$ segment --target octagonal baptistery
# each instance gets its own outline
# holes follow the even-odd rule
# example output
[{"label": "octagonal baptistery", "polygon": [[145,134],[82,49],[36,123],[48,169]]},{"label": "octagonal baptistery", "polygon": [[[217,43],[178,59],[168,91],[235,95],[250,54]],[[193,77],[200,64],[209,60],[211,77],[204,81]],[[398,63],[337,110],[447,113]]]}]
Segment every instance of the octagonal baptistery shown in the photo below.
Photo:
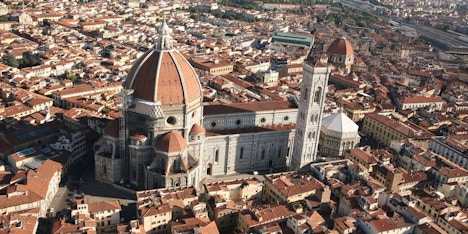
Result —
[{"label": "octagonal baptistery", "polygon": [[171,31],[164,20],[163,22],[160,31],[158,40],[154,48],[149,50],[136,60],[129,72],[124,85],[127,89],[133,89],[133,107],[128,110],[148,117],[152,120],[158,120],[153,122],[153,127],[154,131],[166,132],[170,130],[179,130],[187,140],[189,129],[195,124],[201,124],[202,114],[202,89],[197,74],[191,65],[183,56],[180,52],[175,49],[172,44]]},{"label": "octagonal baptistery", "polygon": [[334,158],[343,156],[344,151],[356,147],[360,141],[360,137],[358,134],[359,126],[355,123],[344,113],[340,111],[340,112],[331,114],[330,116],[323,118],[322,122],[320,138],[319,143],[319,147],[321,155],[326,157],[330,157]]}]

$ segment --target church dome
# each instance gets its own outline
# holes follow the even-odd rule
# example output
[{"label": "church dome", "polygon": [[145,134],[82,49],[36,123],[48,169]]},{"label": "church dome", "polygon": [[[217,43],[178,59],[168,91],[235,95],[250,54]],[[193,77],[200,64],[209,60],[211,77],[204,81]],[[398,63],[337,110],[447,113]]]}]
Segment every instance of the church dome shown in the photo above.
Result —
[{"label": "church dome", "polygon": [[159,139],[157,140],[156,147],[158,150],[169,153],[181,152],[187,148],[187,143],[185,139],[184,139],[182,135],[175,131],[172,131],[167,133]]},{"label": "church dome", "polygon": [[329,53],[337,55],[342,55],[349,56],[354,55],[354,51],[351,44],[347,38],[343,37],[342,38],[336,39],[330,46],[328,50]]},{"label": "church dome", "polygon": [[328,131],[332,131],[340,133],[357,133],[359,128],[359,126],[350,119],[347,115],[342,112],[337,112],[339,113],[334,113],[327,117],[322,120],[322,127],[328,130]]},{"label": "church dome", "polygon": [[205,128],[204,128],[198,124],[195,123],[190,131],[190,133],[188,134],[192,135],[196,135],[205,133]]},{"label": "church dome", "polygon": [[162,105],[168,105],[187,104],[193,101],[201,98],[201,86],[196,73],[188,61],[176,50],[172,47],[172,39],[170,36],[171,31],[164,20],[160,30],[159,40],[154,48],[149,50],[136,60],[129,72],[126,80],[124,84],[126,88],[134,90],[133,97],[153,102],[161,102]]}]

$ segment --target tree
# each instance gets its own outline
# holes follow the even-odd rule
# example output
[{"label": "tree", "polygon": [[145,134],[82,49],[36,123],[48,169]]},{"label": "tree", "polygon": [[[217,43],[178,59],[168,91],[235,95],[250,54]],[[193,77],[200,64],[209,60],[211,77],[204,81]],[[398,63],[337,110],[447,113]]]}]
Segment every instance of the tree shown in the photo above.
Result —
[{"label": "tree", "polygon": [[191,14],[190,17],[191,18],[195,20],[195,21],[199,21],[200,19],[200,15],[198,14]]},{"label": "tree", "polygon": [[70,75],[67,77],[67,78],[73,82],[76,82],[78,80],[78,76],[74,74]]},{"label": "tree", "polygon": [[50,27],[51,26],[49,20],[47,19],[43,19],[43,26],[48,27]]},{"label": "tree", "polygon": [[13,67],[17,68],[19,66],[19,62],[18,61],[15,57],[14,55],[7,53],[2,56],[2,60],[3,64]]}]

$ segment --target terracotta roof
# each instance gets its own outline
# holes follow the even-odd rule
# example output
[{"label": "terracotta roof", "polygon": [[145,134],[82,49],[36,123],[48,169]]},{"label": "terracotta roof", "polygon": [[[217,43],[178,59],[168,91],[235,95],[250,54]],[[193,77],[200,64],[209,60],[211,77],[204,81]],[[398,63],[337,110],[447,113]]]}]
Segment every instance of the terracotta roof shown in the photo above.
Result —
[{"label": "terracotta roof", "polygon": [[167,204],[163,204],[165,205],[156,206],[152,206],[146,209],[147,208],[143,208],[142,211],[142,215],[143,217],[147,217],[164,214],[171,212],[171,207]]},{"label": "terracotta roof", "polygon": [[449,224],[457,230],[463,233],[466,233],[468,230],[468,225],[465,223],[461,221],[456,219],[451,219],[453,220],[448,221]]},{"label": "terracotta roof", "polygon": [[281,176],[276,178],[272,178],[272,176],[267,176],[267,178],[271,179],[273,186],[287,197],[295,196],[296,195],[305,193],[309,193],[316,190],[323,188],[325,185],[321,182],[314,178],[308,179],[310,178],[302,178],[299,176],[289,175]]},{"label": "terracotta roof", "polygon": [[369,221],[371,225],[375,226],[374,227],[379,233],[382,232],[394,230],[398,230],[402,228],[404,228],[413,225],[413,224],[405,222],[404,220],[400,218],[401,219],[387,219],[373,220]]},{"label": "terracotta roof", "polygon": [[120,211],[122,210],[121,207],[119,200],[114,200],[112,201],[104,201],[88,204],[88,210],[90,213],[94,213],[102,211],[114,210],[118,209]]},{"label": "terracotta roof", "polygon": [[232,113],[253,112],[263,111],[278,110],[292,109],[296,109],[298,107],[293,102],[287,101],[267,101],[265,102],[257,102],[241,103],[237,103],[225,105],[220,104],[208,105],[204,106],[204,112],[203,110],[204,115],[219,115]]},{"label": "terracotta roof", "polygon": [[190,133],[188,134],[192,135],[196,135],[200,134],[205,133],[205,128],[204,128],[198,124],[195,123],[190,131]]},{"label": "terracotta roof", "polygon": [[403,97],[405,98],[401,101],[404,103],[425,103],[434,102],[436,103],[441,102],[445,102],[439,97],[432,97],[418,96],[414,96],[412,97]]},{"label": "terracotta roof", "polygon": [[80,233],[80,226],[76,224],[70,224],[58,219],[56,219],[53,224],[52,230],[51,233],[53,234],[72,233]]},{"label": "terracotta roof", "polygon": [[198,227],[198,233],[203,234],[218,234],[220,233],[216,224],[215,221],[212,221],[212,222],[205,226],[202,226]]},{"label": "terracotta roof", "polygon": [[371,153],[367,151],[364,151],[360,149],[356,148],[357,149],[353,149],[350,151],[352,155],[353,155],[360,159],[364,162],[368,164],[374,164],[378,162],[377,158]]},{"label": "terracotta roof", "polygon": [[179,133],[175,131],[172,131],[167,133],[159,139],[158,140],[156,146],[157,149],[164,152],[171,153],[176,152],[180,152],[187,148],[187,143],[183,136],[179,134]]},{"label": "terracotta roof", "polygon": [[271,131],[289,131],[296,128],[295,124],[279,124],[277,125],[273,125],[258,127],[241,128],[231,129],[226,129],[214,131],[210,131],[206,132],[206,136],[230,135],[236,134],[251,133],[255,133]]},{"label": "terracotta roof", "polygon": [[109,122],[105,129],[105,131],[106,135],[107,135],[118,138],[119,136],[119,119],[115,119]]},{"label": "terracotta roof", "polygon": [[419,225],[418,227],[423,233],[427,233],[442,234],[448,234],[443,229],[433,222],[430,222]]},{"label": "terracotta roof", "polygon": [[420,171],[416,172],[412,172],[405,174],[403,174],[403,178],[400,184],[407,183],[419,182],[424,181],[428,179],[428,175],[423,171]]},{"label": "terracotta roof", "polygon": [[201,98],[201,86],[197,75],[192,67],[189,63],[178,51],[172,50],[169,51],[149,50],[135,62],[129,72],[125,82],[125,86],[134,90],[134,97],[154,102],[160,101],[162,105],[181,104],[185,104]]},{"label": "terracotta roof", "polygon": [[329,53],[339,55],[346,55],[346,56],[350,55],[354,55],[354,52],[351,43],[345,38],[338,38],[340,39],[336,39],[330,46],[328,50]]}]

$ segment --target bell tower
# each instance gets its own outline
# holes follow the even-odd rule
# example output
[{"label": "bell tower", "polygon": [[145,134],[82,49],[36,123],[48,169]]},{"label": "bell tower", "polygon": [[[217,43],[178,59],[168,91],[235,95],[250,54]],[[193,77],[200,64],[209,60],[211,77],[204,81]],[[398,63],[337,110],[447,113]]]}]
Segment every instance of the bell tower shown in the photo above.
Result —
[{"label": "bell tower", "polygon": [[312,64],[306,60],[303,64],[303,78],[301,86],[301,94],[298,101],[298,112],[292,157],[290,167],[291,170],[301,170],[303,167],[311,162],[316,160],[318,147],[320,130],[328,79],[332,68],[327,64],[319,62]]}]

